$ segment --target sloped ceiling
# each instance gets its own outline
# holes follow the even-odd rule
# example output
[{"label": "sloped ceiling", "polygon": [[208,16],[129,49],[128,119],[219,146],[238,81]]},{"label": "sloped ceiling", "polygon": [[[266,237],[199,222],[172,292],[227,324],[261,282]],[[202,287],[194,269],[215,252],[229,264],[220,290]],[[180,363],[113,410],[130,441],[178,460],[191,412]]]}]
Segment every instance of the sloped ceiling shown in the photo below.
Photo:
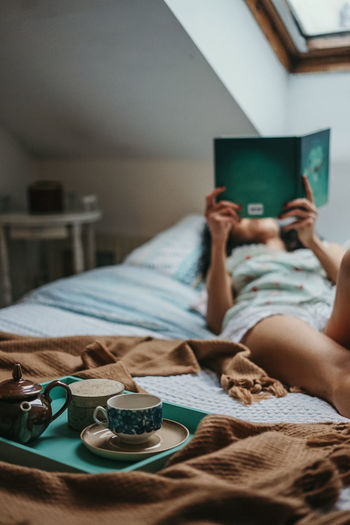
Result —
[{"label": "sloped ceiling", "polygon": [[2,0],[0,7],[0,55],[2,79],[0,83],[0,118],[4,126],[35,156],[50,158],[101,157],[111,155],[141,157],[210,158],[212,137],[222,134],[256,134],[256,130],[217,77],[184,30],[162,0]]}]

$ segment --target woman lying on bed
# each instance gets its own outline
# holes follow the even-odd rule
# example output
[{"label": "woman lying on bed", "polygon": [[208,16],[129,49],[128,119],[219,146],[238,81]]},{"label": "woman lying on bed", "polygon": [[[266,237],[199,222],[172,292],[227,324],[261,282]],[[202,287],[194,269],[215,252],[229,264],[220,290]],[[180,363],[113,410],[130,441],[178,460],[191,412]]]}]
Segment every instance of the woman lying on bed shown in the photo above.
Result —
[{"label": "woman lying on bed", "polygon": [[[278,223],[273,219],[239,219],[239,204],[226,201],[216,202],[216,198],[225,188],[217,188],[207,196],[205,216],[207,222],[209,253],[206,276],[208,302],[206,319],[208,328],[225,339],[243,343],[250,348],[253,360],[269,374],[287,384],[299,387],[332,403],[343,416],[350,417],[350,250],[346,252],[342,246],[321,241],[315,232],[317,213],[308,179],[304,177],[307,198],[290,201],[285,207],[281,219],[293,217],[293,221],[284,227],[282,236]],[[292,230],[297,233],[300,248],[292,251],[285,239]],[[231,254],[227,255],[227,246],[234,247]],[[206,259],[204,247],[202,262]]]}]

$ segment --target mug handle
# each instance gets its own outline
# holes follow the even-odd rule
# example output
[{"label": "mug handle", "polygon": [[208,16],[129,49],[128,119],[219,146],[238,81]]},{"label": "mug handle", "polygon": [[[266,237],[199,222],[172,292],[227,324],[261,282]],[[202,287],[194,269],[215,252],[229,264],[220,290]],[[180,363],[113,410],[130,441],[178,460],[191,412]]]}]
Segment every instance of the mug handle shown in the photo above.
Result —
[{"label": "mug handle", "polygon": [[66,398],[65,402],[59,410],[53,415],[52,416],[50,420],[50,423],[60,415],[67,407],[71,400],[71,391],[68,385],[58,380],[55,380],[50,383],[45,389],[43,393],[43,396],[49,401],[50,405],[52,400],[49,394],[50,390],[54,388],[60,386],[58,387],[63,387],[66,391]]},{"label": "mug handle", "polygon": [[[104,407],[100,406],[97,406],[94,410],[93,414],[93,418],[95,422],[95,423],[100,424],[106,427],[108,427],[108,416],[107,411]],[[100,420],[98,417],[99,412],[100,413],[102,413],[104,417],[104,420]]]}]

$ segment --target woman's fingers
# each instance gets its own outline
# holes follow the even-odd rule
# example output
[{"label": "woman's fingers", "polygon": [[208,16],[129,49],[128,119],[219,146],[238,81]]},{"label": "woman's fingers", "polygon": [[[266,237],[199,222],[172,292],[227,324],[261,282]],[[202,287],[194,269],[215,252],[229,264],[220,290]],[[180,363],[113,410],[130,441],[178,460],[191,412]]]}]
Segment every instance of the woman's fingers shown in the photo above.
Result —
[{"label": "woman's fingers", "polygon": [[214,204],[210,203],[209,204],[207,200],[207,205],[205,211],[205,217],[207,218],[213,214],[220,213],[224,215],[229,215],[235,219],[236,222],[240,220],[238,213],[241,209],[241,206],[235,203],[228,201],[219,201],[218,203],[214,202]]},{"label": "woman's fingers", "polygon": [[283,230],[286,231],[293,229],[299,230],[299,229],[304,227],[308,227],[312,226],[313,222],[314,222],[312,218],[308,217],[310,218],[308,218],[301,220],[294,221],[291,223],[283,227]]},{"label": "woman's fingers", "polygon": [[317,213],[317,209],[314,203],[314,199],[312,190],[310,184],[306,175],[302,175],[306,194],[306,198],[298,198],[291,201],[285,204],[282,208],[285,210],[292,207],[301,207],[307,210],[312,211]]},{"label": "woman's fingers", "polygon": [[242,206],[236,203],[235,202],[222,200],[217,203],[216,204],[217,208],[218,207],[225,205],[223,206],[229,206],[238,211],[242,209]]},{"label": "woman's fingers", "polygon": [[238,214],[241,210],[241,206],[235,203],[234,203],[227,201],[221,201],[218,203],[216,203],[212,211],[219,212],[223,212],[227,210],[231,210],[232,212],[232,216],[234,216],[238,222],[240,218]]},{"label": "woman's fingers", "polygon": [[219,216],[227,216],[232,217],[236,222],[240,222],[240,218],[238,215],[235,209],[231,206],[220,206],[222,207],[213,210],[206,215],[207,217],[212,215]]},{"label": "woman's fingers", "polygon": [[313,202],[305,198],[300,198],[290,201],[283,206],[283,208],[286,212],[289,208],[304,208],[307,210],[317,213],[317,209]]},{"label": "woman's fingers", "polygon": [[314,202],[312,190],[306,175],[303,175],[303,179],[307,198],[298,198],[289,202],[284,205],[282,214],[278,217],[281,219],[292,218],[296,219],[284,227],[284,231],[288,231],[293,229],[297,230],[299,240],[306,247],[308,247],[314,238],[315,234],[314,230],[318,212]]},{"label": "woman's fingers", "polygon": [[222,200],[218,202],[216,202],[216,197],[226,189],[224,186],[222,187],[216,188],[206,196],[206,203],[205,214],[215,209],[215,210],[220,209],[225,206],[229,206],[233,208],[234,210],[239,211],[241,210],[241,206],[238,204],[231,201]]},{"label": "woman's fingers", "polygon": [[304,183],[307,199],[312,203],[314,203],[314,199],[312,190],[310,184],[306,175],[304,173],[303,178]]},{"label": "woman's fingers", "polygon": [[206,210],[208,210],[214,207],[216,203],[216,197],[226,189],[224,186],[216,188],[206,196]]},{"label": "woman's fingers", "polygon": [[318,214],[312,211],[308,211],[298,208],[288,212],[282,213],[279,217],[279,219],[285,219],[291,217],[305,218],[310,217],[316,219]]}]

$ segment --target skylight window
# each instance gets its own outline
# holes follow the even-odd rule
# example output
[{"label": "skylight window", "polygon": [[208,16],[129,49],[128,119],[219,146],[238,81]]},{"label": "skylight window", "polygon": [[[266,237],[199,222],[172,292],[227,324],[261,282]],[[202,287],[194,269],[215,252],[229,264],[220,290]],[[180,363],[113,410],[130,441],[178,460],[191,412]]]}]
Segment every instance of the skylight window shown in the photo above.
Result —
[{"label": "skylight window", "polygon": [[298,73],[321,71],[350,71],[350,0],[244,0],[282,64],[289,72]]},{"label": "skylight window", "polygon": [[305,38],[311,38],[319,36],[332,36],[350,32],[350,1],[340,0],[287,0],[301,32]]}]

